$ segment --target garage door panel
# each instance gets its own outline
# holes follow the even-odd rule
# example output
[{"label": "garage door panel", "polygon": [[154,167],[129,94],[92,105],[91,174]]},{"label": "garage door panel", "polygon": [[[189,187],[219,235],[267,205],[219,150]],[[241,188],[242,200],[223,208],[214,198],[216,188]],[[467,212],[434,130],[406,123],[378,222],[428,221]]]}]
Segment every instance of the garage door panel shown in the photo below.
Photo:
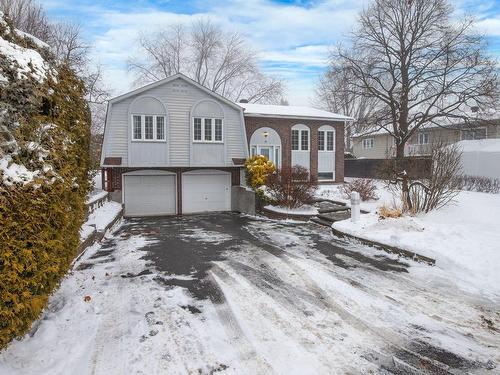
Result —
[{"label": "garage door panel", "polygon": [[222,174],[195,174],[191,175],[187,174],[183,175],[182,180],[182,191],[183,213],[209,212],[214,211],[228,211],[232,208],[230,207],[231,199],[231,175],[227,173]]},{"label": "garage door panel", "polygon": [[124,176],[124,190],[125,216],[150,216],[171,215],[176,213],[176,191],[175,176],[166,175],[156,176],[147,175],[143,176]]}]

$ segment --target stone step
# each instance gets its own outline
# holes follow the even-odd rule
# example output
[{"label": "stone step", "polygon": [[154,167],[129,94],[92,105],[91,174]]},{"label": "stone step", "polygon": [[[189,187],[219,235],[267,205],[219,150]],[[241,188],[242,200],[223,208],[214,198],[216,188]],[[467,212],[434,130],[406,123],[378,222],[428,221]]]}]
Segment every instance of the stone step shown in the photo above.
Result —
[{"label": "stone step", "polygon": [[336,212],[350,211],[350,207],[342,206],[333,206],[335,207],[324,208],[320,208],[318,211],[320,214]]},{"label": "stone step", "polygon": [[314,217],[309,220],[317,224],[327,227],[331,227],[332,222],[327,221],[319,218],[320,217]]},{"label": "stone step", "polygon": [[320,214],[316,217],[323,220],[328,221],[331,223],[338,221],[345,220],[349,218],[350,218],[350,213],[346,211],[341,212],[324,214]]}]

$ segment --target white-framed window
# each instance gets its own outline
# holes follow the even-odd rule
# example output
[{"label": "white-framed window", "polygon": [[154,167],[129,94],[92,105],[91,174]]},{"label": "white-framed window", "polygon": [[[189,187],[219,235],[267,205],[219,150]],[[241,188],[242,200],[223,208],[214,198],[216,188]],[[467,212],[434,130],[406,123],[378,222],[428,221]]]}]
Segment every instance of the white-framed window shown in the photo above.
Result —
[{"label": "white-framed window", "polygon": [[486,139],[487,137],[487,132],[486,128],[482,127],[482,128],[469,129],[461,131],[461,140],[469,140]]},{"label": "white-framed window", "polygon": [[366,138],[362,140],[362,144],[364,149],[370,149],[374,147],[374,138]]},{"label": "white-framed window", "polygon": [[426,133],[418,133],[418,144],[420,145],[424,145],[429,144],[429,133],[425,132]]},{"label": "white-framed window", "polygon": [[278,170],[281,166],[281,147],[278,145],[252,145],[250,150],[251,156],[260,155],[265,156],[269,160],[275,165]]},{"label": "white-framed window", "polygon": [[334,130],[322,130],[318,131],[318,150],[321,151],[334,151]]},{"label": "white-framed window", "polygon": [[166,123],[164,115],[149,115],[132,114],[132,141],[166,141]]},{"label": "white-framed window", "polygon": [[296,130],[292,130],[292,150],[295,151],[309,151],[309,130],[305,129],[299,129],[301,130],[294,129]]},{"label": "white-framed window", "polygon": [[193,117],[193,142],[223,143],[223,119],[219,118],[211,118]]}]

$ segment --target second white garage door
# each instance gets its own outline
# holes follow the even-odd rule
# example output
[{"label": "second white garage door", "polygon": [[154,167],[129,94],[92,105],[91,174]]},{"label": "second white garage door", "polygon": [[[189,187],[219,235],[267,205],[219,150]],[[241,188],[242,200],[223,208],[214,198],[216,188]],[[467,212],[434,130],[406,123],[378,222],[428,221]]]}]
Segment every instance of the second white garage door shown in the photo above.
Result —
[{"label": "second white garage door", "polygon": [[176,214],[176,190],[175,175],[124,175],[123,183],[125,216],[156,216]]},{"label": "second white garage door", "polygon": [[216,211],[231,211],[231,174],[226,172],[212,171],[196,171],[192,172],[187,172],[182,175],[182,213],[192,213]]}]

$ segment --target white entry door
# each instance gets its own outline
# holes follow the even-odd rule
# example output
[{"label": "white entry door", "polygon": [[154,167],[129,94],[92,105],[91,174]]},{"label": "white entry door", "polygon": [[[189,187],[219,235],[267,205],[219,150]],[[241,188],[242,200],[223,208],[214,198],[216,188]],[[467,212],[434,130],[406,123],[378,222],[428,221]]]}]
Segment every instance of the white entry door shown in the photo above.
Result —
[{"label": "white entry door", "polygon": [[231,174],[227,172],[217,171],[196,171],[192,172],[187,172],[182,175],[182,213],[195,213],[217,211],[231,211]]},{"label": "white entry door", "polygon": [[130,217],[139,216],[154,216],[171,215],[176,214],[176,188],[175,175],[124,175],[123,179],[124,211],[124,216]]}]

